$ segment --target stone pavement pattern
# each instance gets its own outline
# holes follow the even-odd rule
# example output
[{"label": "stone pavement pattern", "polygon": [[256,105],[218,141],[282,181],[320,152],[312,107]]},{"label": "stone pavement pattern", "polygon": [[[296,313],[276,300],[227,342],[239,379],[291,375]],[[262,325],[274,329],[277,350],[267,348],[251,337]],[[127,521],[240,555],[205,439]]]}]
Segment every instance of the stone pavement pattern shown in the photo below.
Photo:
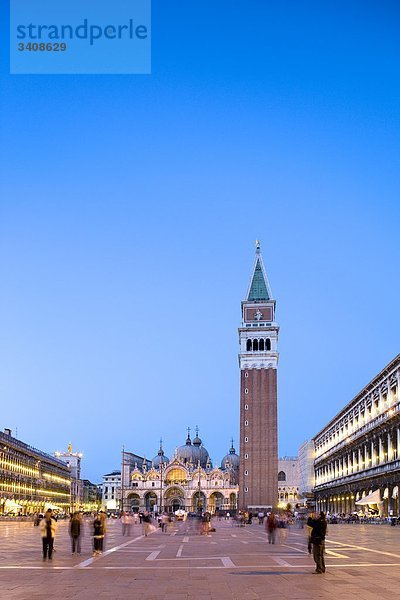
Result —
[{"label": "stone pavement pattern", "polygon": [[326,556],[327,572],[323,575],[313,575],[314,562],[307,552],[305,530],[293,529],[275,545],[268,545],[263,527],[257,524],[238,529],[225,521],[215,522],[216,532],[206,536],[199,536],[185,523],[178,523],[165,535],[159,530],[147,537],[143,537],[141,526],[134,526],[131,537],[122,537],[120,522],[111,521],[108,525],[105,553],[96,559],[91,557],[90,523],[86,525],[81,556],[71,556],[67,522],[59,522],[56,543],[56,551],[52,561],[42,562],[40,532],[30,523],[0,522],[0,599],[5,600],[114,600],[136,598],[143,600],[251,600],[266,599],[275,600],[298,599],[349,600],[355,598],[366,600],[392,599],[399,597],[400,571],[400,528],[387,526],[361,525],[329,525]]}]

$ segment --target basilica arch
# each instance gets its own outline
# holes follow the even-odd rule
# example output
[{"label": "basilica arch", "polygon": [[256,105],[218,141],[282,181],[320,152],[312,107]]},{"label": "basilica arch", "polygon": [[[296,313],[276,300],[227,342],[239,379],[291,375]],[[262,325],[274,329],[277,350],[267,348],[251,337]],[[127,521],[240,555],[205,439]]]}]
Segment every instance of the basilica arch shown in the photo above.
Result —
[{"label": "basilica arch", "polygon": [[126,499],[127,509],[133,512],[139,512],[141,502],[139,494],[133,493],[128,495]]},{"label": "basilica arch", "polygon": [[220,492],[214,492],[210,495],[208,509],[213,515],[216,511],[224,510],[224,497],[222,493]]},{"label": "basilica arch", "polygon": [[201,491],[197,491],[193,494],[192,498],[192,502],[191,511],[196,512],[204,511],[207,510],[207,503],[205,494]]},{"label": "basilica arch", "polygon": [[155,492],[151,491],[144,495],[144,501],[146,510],[150,512],[153,512],[153,507],[158,504],[157,503],[157,496]]},{"label": "basilica arch", "polygon": [[177,486],[173,486],[166,491],[164,495],[164,506],[167,512],[174,512],[177,510],[181,509],[185,510],[185,499],[183,490]]}]

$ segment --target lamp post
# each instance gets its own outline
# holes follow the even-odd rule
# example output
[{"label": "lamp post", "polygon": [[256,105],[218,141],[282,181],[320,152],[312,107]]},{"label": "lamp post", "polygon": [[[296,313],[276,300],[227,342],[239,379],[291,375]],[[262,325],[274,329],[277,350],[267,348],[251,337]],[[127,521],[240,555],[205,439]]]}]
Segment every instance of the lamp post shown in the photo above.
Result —
[{"label": "lamp post", "polygon": [[201,476],[200,467],[201,469],[200,463],[200,459],[198,462],[198,512],[200,512],[201,507],[202,509],[201,496]]},{"label": "lamp post", "polygon": [[124,508],[124,471],[125,459],[124,444],[122,447],[122,461],[121,480],[121,494],[120,511],[123,512]]},{"label": "lamp post", "polygon": [[163,457],[161,454],[160,467],[160,510],[159,508],[160,515],[163,511]]}]

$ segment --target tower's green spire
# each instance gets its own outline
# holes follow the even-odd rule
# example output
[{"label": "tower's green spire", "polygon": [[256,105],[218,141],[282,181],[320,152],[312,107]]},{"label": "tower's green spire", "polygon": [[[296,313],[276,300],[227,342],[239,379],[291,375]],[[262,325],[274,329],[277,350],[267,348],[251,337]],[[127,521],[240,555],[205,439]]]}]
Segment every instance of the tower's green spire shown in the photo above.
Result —
[{"label": "tower's green spire", "polygon": [[256,244],[256,258],[254,266],[250,285],[247,296],[247,301],[268,301],[272,299],[272,295],[263,263],[261,254],[260,243],[257,239]]},{"label": "tower's green spire", "polygon": [[270,299],[268,294],[267,287],[264,277],[260,261],[260,259],[258,259],[255,267],[248,296],[248,301],[266,301]]}]

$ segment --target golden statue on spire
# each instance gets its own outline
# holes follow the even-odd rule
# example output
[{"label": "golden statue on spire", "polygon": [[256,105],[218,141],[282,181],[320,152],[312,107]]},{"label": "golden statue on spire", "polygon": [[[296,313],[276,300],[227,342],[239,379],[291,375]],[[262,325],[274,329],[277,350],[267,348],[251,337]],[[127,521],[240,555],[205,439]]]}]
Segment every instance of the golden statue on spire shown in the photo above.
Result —
[{"label": "golden statue on spire", "polygon": [[69,454],[72,454],[72,445],[71,441],[68,445],[67,450]]}]

